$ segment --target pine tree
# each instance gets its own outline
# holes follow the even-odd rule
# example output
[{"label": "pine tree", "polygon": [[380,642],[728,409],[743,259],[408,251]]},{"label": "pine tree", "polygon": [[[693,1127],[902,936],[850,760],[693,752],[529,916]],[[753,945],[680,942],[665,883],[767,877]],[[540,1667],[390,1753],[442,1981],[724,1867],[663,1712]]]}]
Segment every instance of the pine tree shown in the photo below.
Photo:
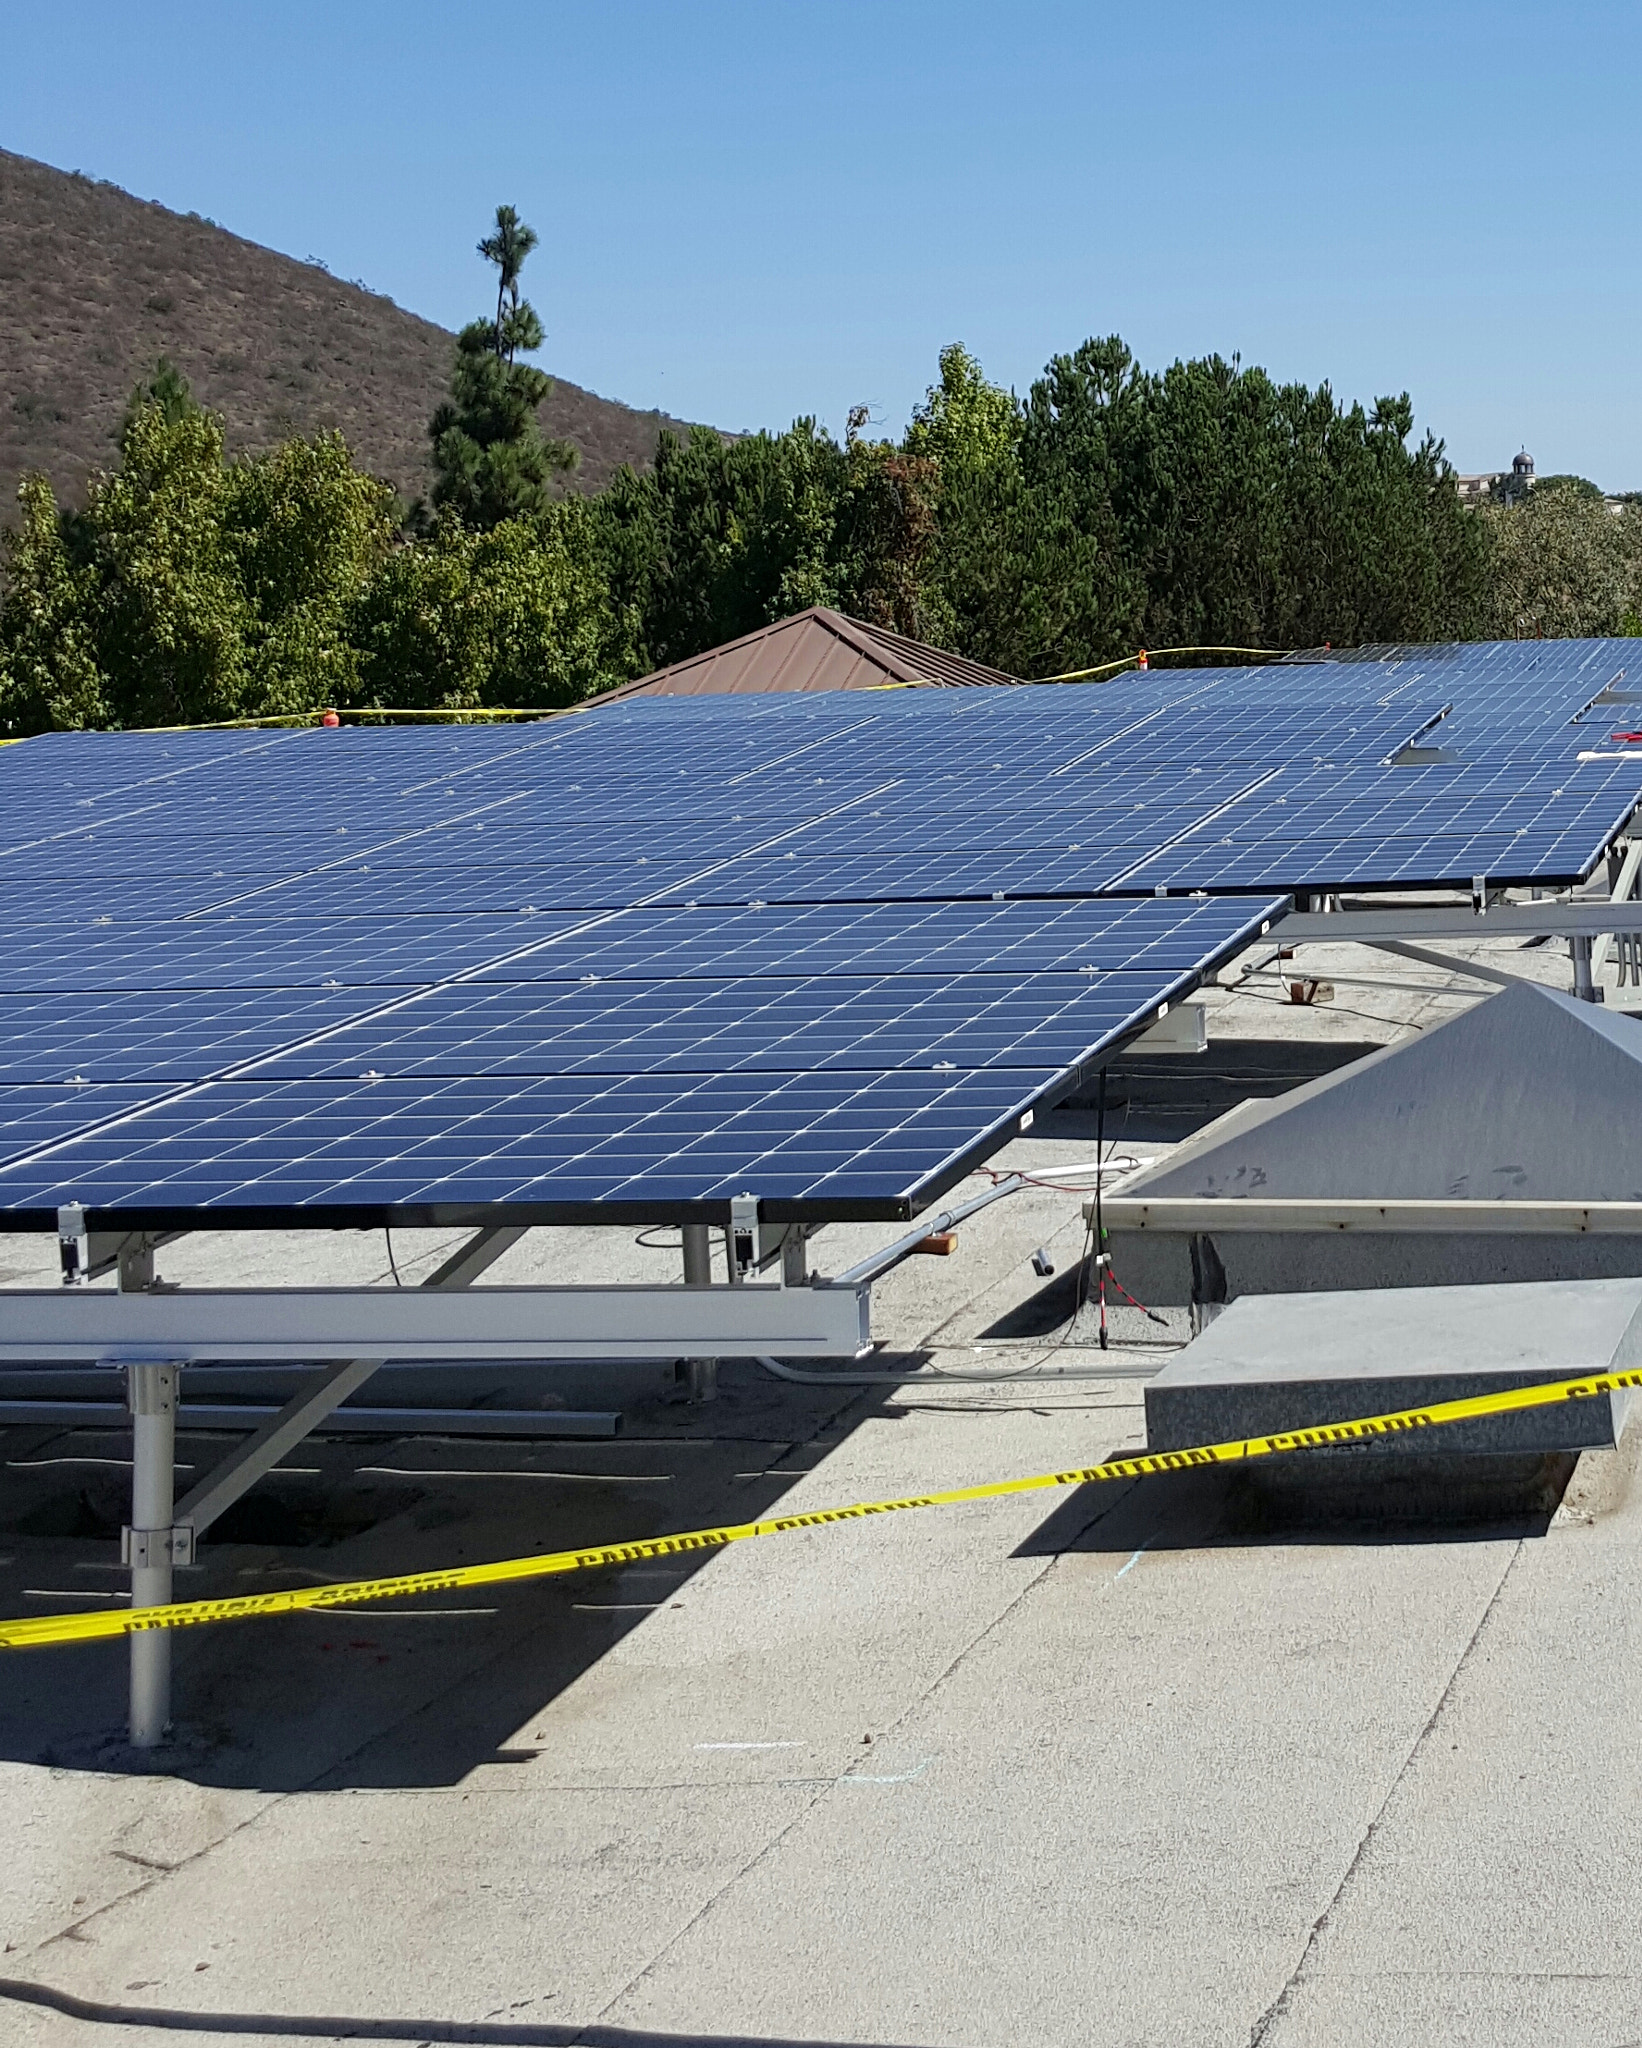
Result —
[{"label": "pine tree", "polygon": [[550,377],[516,357],[539,349],[545,333],[533,307],[520,296],[519,278],[524,261],[537,244],[537,236],[511,206],[499,206],[494,231],[479,242],[479,253],[498,268],[496,315],[471,322],[458,336],[449,400],[436,410],[429,428],[436,472],[432,503],[474,529],[488,529],[507,519],[541,513],[552,500],[554,479],[574,466],[578,455],[571,445],[544,437],[537,411],[553,389]]}]

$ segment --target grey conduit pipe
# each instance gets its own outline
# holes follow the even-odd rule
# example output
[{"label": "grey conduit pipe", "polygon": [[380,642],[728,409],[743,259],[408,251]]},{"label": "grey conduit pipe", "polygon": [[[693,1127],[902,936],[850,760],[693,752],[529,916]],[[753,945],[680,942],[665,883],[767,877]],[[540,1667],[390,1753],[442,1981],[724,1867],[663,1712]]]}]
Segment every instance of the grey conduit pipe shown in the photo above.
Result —
[{"label": "grey conduit pipe", "polygon": [[1156,1364],[1075,1368],[1049,1373],[1036,1368],[1026,1371],[969,1371],[915,1368],[907,1372],[863,1374],[815,1372],[793,1367],[771,1357],[759,1356],[755,1361],[775,1378],[799,1385],[848,1388],[876,1386],[928,1386],[948,1382],[1035,1385],[1061,1381],[1084,1380],[1106,1381],[1129,1378],[1151,1378],[1160,1367]]}]

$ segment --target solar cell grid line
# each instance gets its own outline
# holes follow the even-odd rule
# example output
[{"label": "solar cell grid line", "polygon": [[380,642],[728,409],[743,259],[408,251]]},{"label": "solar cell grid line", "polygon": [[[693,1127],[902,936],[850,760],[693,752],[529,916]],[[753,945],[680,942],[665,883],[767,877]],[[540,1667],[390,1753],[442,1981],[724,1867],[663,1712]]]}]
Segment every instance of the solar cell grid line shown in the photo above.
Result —
[{"label": "solar cell grid line", "polygon": [[[395,846],[403,845],[412,835],[418,837],[440,828],[431,825],[413,829],[413,833],[399,832],[374,845],[353,846],[333,859],[269,881],[254,889],[223,892],[218,899],[188,914],[192,917],[210,916],[283,889],[314,881],[338,869],[366,860]],[[518,799],[515,794],[496,798],[481,807],[484,816],[493,815]]]},{"label": "solar cell grid line", "polygon": [[1150,831],[1143,840],[1132,836],[1112,847],[1094,841],[1085,849],[918,854],[810,855],[796,851],[729,862],[709,879],[656,892],[652,900],[669,904],[837,903],[924,899],[1006,899],[1011,896],[1095,895],[1110,889],[1127,867],[1156,851],[1156,833]]},{"label": "solar cell grid line", "polygon": [[851,732],[875,727],[878,723],[877,717],[863,717],[818,736],[812,736],[769,759],[739,770],[725,785],[727,789],[734,788],[760,775],[809,755],[819,748],[832,746]]},{"label": "solar cell grid line", "polygon": [[[297,736],[289,731],[275,734],[211,736],[221,743],[202,749],[143,748],[143,741],[160,736],[140,734],[101,735],[135,743],[120,750],[117,771],[127,778],[111,784],[95,783],[95,795],[88,796],[83,785],[70,784],[76,800],[93,803],[162,783],[174,783],[184,775],[219,766],[240,755],[261,754]],[[90,759],[84,752],[52,751],[52,742],[68,742],[72,747],[92,736],[80,734],[44,734],[31,736],[27,742],[36,759],[25,768],[21,757],[9,748],[0,750],[0,792],[14,779],[32,783],[39,772],[52,773],[61,765],[72,765],[83,773]],[[126,772],[134,758],[146,753],[153,762],[166,761],[166,767],[153,766],[149,774],[131,779]],[[176,759],[178,753],[192,754],[194,758]],[[113,771],[116,756],[106,756]],[[37,767],[41,754],[49,757]]]},{"label": "solar cell grid line", "polygon": [[[882,857],[905,861],[921,857],[939,859],[1024,853],[1089,854],[1135,843],[1139,822],[1147,817],[1149,806],[1124,804],[1094,814],[1013,812],[998,819],[963,815],[940,822],[919,816],[898,822],[890,819],[864,821],[859,831],[837,830],[804,834],[798,850],[803,858],[861,859]],[[1147,844],[1156,842],[1155,813],[1153,825],[1144,834]]]},{"label": "solar cell grid line", "polygon": [[1161,715],[1161,707],[1142,708],[1137,706],[1128,711],[1121,712],[1112,720],[1111,729],[1101,737],[1047,771],[1051,779],[1068,774],[1098,756],[1117,742],[1142,732]]},{"label": "solar cell grid line", "polygon": [[21,1156],[60,1139],[77,1137],[82,1130],[105,1119],[144,1108],[154,1100],[153,1087],[146,1084],[93,1084],[82,1088],[53,1083],[0,1085],[0,1157]]},{"label": "solar cell grid line", "polygon": [[1377,809],[1363,805],[1291,805],[1284,799],[1227,812],[1209,830],[1181,841],[1175,850],[1182,856],[1200,844],[1231,846],[1254,839],[1279,845],[1331,833],[1338,838],[1441,838],[1491,829],[1529,840],[1579,835],[1595,859],[1600,846],[1626,823],[1636,800],[1635,792],[1587,796],[1564,790],[1553,799],[1518,807],[1502,807],[1489,797],[1457,797],[1421,812],[1389,803]]},{"label": "solar cell grid line", "polygon": [[[100,877],[95,885],[99,918],[110,924],[143,919],[151,921],[182,920],[191,909],[208,903],[221,892],[221,884],[204,877],[138,878],[128,875]],[[12,878],[5,882],[4,915],[8,929],[39,923],[56,923],[62,916],[67,878],[56,876],[22,881]]]},{"label": "solar cell grid line", "polygon": [[1132,749],[1210,745],[1221,758],[1235,747],[1266,759],[1279,750],[1301,747],[1337,754],[1346,751],[1381,756],[1413,743],[1439,723],[1452,707],[1448,701],[1424,699],[1400,706],[1350,705],[1193,704],[1172,709],[1142,728]]},{"label": "solar cell grid line", "polygon": [[[1292,830],[1353,822],[1378,825],[1398,820],[1398,829],[1469,830],[1484,816],[1526,824],[1542,816],[1572,817],[1589,813],[1618,821],[1642,792],[1642,774],[1605,775],[1599,765],[1542,767],[1514,764],[1482,773],[1438,766],[1378,772],[1347,768],[1323,776],[1291,767],[1258,794],[1229,808],[1220,823],[1235,834],[1252,825],[1263,831],[1282,823]],[[1280,809],[1292,813],[1286,821],[1274,817]]]},{"label": "solar cell grid line", "polygon": [[[1250,797],[1282,772],[1280,768],[1273,768],[1249,783],[1247,787],[1233,795],[1187,827],[1183,827],[1176,837],[1184,836],[1185,831],[1206,829],[1230,807]],[[1120,869],[1105,886],[1108,891],[1114,892],[1121,889],[1141,863],[1137,861],[1129,867]],[[1155,859],[1167,854],[1175,840],[1165,839],[1164,843],[1155,848],[1151,858]]]},{"label": "solar cell grid line", "polygon": [[[54,831],[36,830],[27,837],[0,846],[0,858],[24,855],[63,843],[83,843],[88,836],[100,829],[106,829],[105,821],[88,819]],[[143,815],[160,807],[148,805],[133,813],[126,813],[126,818]],[[16,820],[8,819],[15,829]]]},{"label": "solar cell grid line", "polygon": [[[1216,820],[1182,835],[1173,848],[1143,863],[1118,886],[1270,886],[1279,873],[1288,887],[1317,887],[1318,835],[1358,840],[1350,871],[1356,879],[1365,861],[1386,860],[1388,882],[1419,872],[1412,856],[1419,841],[1430,847],[1433,882],[1454,875],[1455,836],[1476,832],[1501,816],[1496,792],[1512,790],[1513,770],[1496,766],[1482,774],[1441,768],[1389,771],[1384,778],[1341,772],[1325,785],[1289,770],[1256,797],[1228,806]],[[1501,857],[1509,856],[1511,878],[1535,879],[1535,861],[1552,863],[1540,871],[1544,879],[1591,869],[1605,844],[1627,822],[1642,788],[1628,776],[1581,786],[1564,770],[1540,776],[1531,806],[1520,789],[1505,814],[1521,820],[1502,835]],[[1215,850],[1258,838],[1269,850],[1270,864],[1252,867]],[[1426,819],[1399,816],[1398,791],[1415,794],[1422,784],[1433,803]],[[1290,867],[1280,866],[1284,843],[1293,849]],[[1490,868],[1493,878],[1504,881],[1507,872]]]},{"label": "solar cell grid line", "polygon": [[[1000,972],[1188,966],[1225,933],[1243,929],[1248,907],[1209,900],[1189,904],[1062,898],[1047,903],[890,904],[626,913],[587,932],[538,949],[497,972],[503,979],[580,980],[586,975],[654,978],[865,971],[899,966],[904,972]],[[0,991],[9,994],[422,986],[448,966],[485,962],[512,949],[507,940],[570,935],[579,921],[571,913],[553,919],[440,917],[374,919],[331,915],[168,930],[143,923],[99,927],[85,918],[22,931],[0,955]]]},{"label": "solar cell grid line", "polygon": [[[631,861],[454,869],[436,876],[414,870],[338,869],[325,873],[323,890],[300,895],[270,890],[242,899],[237,916],[254,920],[276,905],[291,909],[309,900],[327,910],[371,918],[428,917],[448,912],[468,917],[551,915],[562,910],[584,915],[613,913],[658,896],[686,900],[700,864],[654,861],[635,855]],[[189,885],[210,904],[221,883]],[[201,923],[200,916],[184,909],[176,920],[184,925]],[[201,928],[215,929],[214,917]]]}]

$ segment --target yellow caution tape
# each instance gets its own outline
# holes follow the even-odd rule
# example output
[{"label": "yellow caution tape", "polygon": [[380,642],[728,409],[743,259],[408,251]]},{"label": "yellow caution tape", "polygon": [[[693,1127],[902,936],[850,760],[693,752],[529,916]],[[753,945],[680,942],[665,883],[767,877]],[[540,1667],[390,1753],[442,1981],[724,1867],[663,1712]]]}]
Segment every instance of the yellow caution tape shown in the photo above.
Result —
[{"label": "yellow caution tape", "polygon": [[0,1648],[22,1648],[81,1642],[133,1633],[363,1604],[372,1601],[516,1582],[722,1548],[735,1542],[896,1512],[993,1499],[1074,1485],[1160,1475],[1194,1467],[1244,1462],[1272,1455],[1333,1446],[1642,1388],[1642,1369],[1556,1381],[1250,1439],[1112,1459],[1093,1466],[601,1546],[459,1567],[217,1599],[0,1621]]}]

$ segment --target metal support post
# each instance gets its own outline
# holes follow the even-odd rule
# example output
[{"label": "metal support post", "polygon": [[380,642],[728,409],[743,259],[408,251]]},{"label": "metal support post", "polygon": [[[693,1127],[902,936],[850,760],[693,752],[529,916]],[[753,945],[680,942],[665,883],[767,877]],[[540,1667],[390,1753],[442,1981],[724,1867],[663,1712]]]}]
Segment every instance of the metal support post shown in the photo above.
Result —
[{"label": "metal support post", "polygon": [[[712,1283],[710,1226],[685,1224],[682,1231],[685,1286],[707,1287]],[[716,1398],[717,1358],[696,1356],[683,1360],[688,1400],[693,1404],[705,1403]]]},{"label": "metal support post", "polygon": [[686,1286],[706,1286],[711,1284],[711,1259],[710,1226],[703,1224],[685,1224],[682,1231],[683,1247],[683,1279]]},{"label": "metal support post", "polygon": [[807,1284],[806,1241],[804,1225],[794,1224],[788,1226],[781,1247],[783,1284],[789,1287],[800,1287]]},{"label": "metal support post", "polygon": [[[133,1458],[132,1525],[124,1532],[123,1549],[131,1570],[132,1610],[170,1603],[173,1591],[173,1567],[178,1551],[173,1524],[174,1448],[179,1368],[175,1363],[140,1363],[128,1367],[128,1397],[133,1420]],[[131,1634],[129,1741],[136,1748],[151,1748],[160,1743],[170,1719],[171,1631],[158,1629]]]},{"label": "metal support post", "polygon": [[1573,994],[1577,999],[1592,1003],[1602,1002],[1602,994],[1594,981],[1592,969],[1593,939],[1587,935],[1575,935],[1569,940],[1574,982]]},{"label": "metal support post", "polygon": [[[1639,877],[1642,873],[1642,836],[1621,848],[1610,848],[1608,859],[1610,902],[1620,902],[1636,898]],[[1593,976],[1600,973],[1616,935],[1604,933],[1596,936],[1591,954]],[[1633,934],[1618,934],[1617,938],[1621,959],[1620,982],[1624,983],[1628,957],[1634,953]]]}]

